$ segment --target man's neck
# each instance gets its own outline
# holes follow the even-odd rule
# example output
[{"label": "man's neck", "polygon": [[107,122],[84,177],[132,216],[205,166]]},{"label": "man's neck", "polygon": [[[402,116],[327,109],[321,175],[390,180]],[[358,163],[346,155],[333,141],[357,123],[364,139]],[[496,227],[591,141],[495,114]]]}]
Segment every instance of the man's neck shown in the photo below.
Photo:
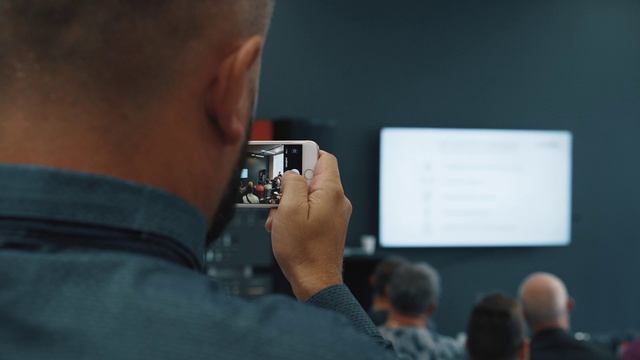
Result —
[{"label": "man's neck", "polygon": [[390,301],[386,298],[378,296],[375,296],[373,300],[373,305],[372,303],[371,309],[374,311],[390,311],[391,309]]},{"label": "man's neck", "polygon": [[[107,117],[113,113],[97,114],[87,111],[72,112],[66,121],[62,112],[53,112],[47,117],[40,112],[35,115],[19,109],[14,112],[4,111],[0,116],[0,163],[37,165],[74,171],[105,175],[148,185],[165,190],[189,202],[208,217],[213,213],[220,197],[210,196],[210,179],[216,178],[212,168],[202,167],[210,173],[186,171],[185,159],[189,158],[189,163],[208,164],[217,159],[189,135],[202,132],[204,138],[209,132],[199,130],[200,123],[171,121],[159,117],[152,126],[124,115],[113,114],[110,127],[108,121],[98,116]],[[222,160],[232,156],[221,151],[218,155]],[[187,129],[187,124],[197,129]]]},{"label": "man's neck", "polygon": [[402,314],[392,309],[389,313],[389,315],[385,324],[386,327],[390,328],[409,327],[424,328],[427,326],[428,318],[426,315],[413,316],[407,315]]}]

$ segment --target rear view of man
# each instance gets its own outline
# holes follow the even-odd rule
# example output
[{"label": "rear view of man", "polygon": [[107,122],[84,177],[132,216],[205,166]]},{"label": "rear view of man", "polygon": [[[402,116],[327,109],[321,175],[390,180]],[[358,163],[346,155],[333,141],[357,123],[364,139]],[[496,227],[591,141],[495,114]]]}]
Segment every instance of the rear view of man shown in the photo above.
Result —
[{"label": "rear view of man", "polygon": [[286,173],[283,179],[284,194],[279,209],[271,213],[265,228],[272,232],[273,252],[300,303],[280,297],[268,297],[252,303],[226,297],[201,270],[206,238],[215,239],[230,219],[240,161],[254,105],[262,46],[272,7],[269,0],[136,1],[114,0],[7,0],[0,3],[0,355],[2,359],[364,359],[394,357],[367,316],[341,282],[342,255],[351,206],[342,189],[336,158],[322,152],[310,187],[300,175]]},{"label": "rear view of man", "polygon": [[473,309],[467,326],[467,349],[470,360],[528,360],[528,342],[525,336],[525,326],[520,307],[515,300],[501,294],[492,294],[483,298]]},{"label": "rear view of man", "polygon": [[386,322],[388,314],[391,309],[391,302],[389,298],[388,289],[391,278],[396,269],[402,265],[409,264],[407,260],[401,257],[395,256],[390,256],[380,261],[377,265],[370,279],[373,295],[371,308],[369,314],[375,325],[380,326]]},{"label": "rear view of man", "polygon": [[544,360],[561,359],[565,360],[578,359],[586,360],[593,359],[610,359],[607,354],[575,339],[569,334],[570,324],[570,313],[573,307],[573,301],[570,297],[564,284],[558,277],[547,273],[535,273],[526,278],[521,285],[519,294],[525,317],[533,335],[531,346],[531,360]]},{"label": "rear view of man", "polygon": [[436,270],[426,263],[412,264],[408,263],[398,267],[392,274],[388,289],[391,306],[385,325],[379,328],[384,337],[391,341],[399,354],[406,355],[413,359],[445,360],[460,359],[464,358],[464,347],[462,343],[449,337],[441,335],[427,328],[429,322],[437,307],[440,291],[440,277]]}]

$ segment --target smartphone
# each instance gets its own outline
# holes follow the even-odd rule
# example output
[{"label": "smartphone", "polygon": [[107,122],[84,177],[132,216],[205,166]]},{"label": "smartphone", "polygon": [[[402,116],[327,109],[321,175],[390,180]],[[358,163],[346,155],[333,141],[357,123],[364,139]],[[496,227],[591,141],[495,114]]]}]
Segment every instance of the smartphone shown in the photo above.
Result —
[{"label": "smartphone", "polygon": [[278,206],[282,196],[282,178],[285,172],[292,170],[304,176],[308,184],[312,180],[316,163],[319,156],[319,147],[314,141],[250,141],[246,151],[245,166],[241,171],[237,194],[236,206],[240,208],[272,208]]}]

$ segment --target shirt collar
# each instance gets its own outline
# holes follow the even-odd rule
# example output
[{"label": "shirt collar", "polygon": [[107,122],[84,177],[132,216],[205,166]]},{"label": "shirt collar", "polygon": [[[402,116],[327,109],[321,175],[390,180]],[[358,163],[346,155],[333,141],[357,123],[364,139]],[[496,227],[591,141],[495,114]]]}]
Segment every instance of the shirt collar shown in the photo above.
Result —
[{"label": "shirt collar", "polygon": [[167,237],[178,242],[195,255],[198,260],[202,262],[204,255],[207,224],[199,211],[184,201],[161,190],[140,184],[109,177],[29,165],[0,165],[0,217],[20,218],[77,223],[94,226],[101,226]]}]

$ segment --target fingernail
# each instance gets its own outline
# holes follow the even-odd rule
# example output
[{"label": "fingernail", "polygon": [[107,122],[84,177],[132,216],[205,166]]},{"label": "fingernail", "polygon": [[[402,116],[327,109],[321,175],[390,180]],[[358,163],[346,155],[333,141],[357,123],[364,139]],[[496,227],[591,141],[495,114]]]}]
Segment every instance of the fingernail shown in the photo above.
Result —
[{"label": "fingernail", "polygon": [[288,172],[295,173],[297,175],[301,175],[299,171],[296,169],[291,169],[293,170],[289,170]]}]

